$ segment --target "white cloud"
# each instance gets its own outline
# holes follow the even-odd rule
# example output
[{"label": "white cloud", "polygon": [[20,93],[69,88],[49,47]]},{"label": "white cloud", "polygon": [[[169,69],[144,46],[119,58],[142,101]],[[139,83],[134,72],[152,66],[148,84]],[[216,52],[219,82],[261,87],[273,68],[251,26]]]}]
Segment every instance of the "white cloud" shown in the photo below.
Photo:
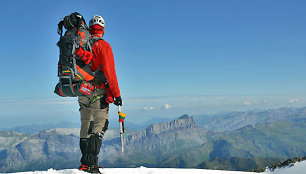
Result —
[{"label": "white cloud", "polygon": [[298,103],[300,100],[298,98],[294,98],[292,99],[291,99],[287,102],[290,103]]},{"label": "white cloud", "polygon": [[51,102],[47,104],[61,104],[59,105],[66,104],[76,104],[74,103],[78,104],[77,103],[76,101],[59,101],[55,102]]},{"label": "white cloud", "polygon": [[36,99],[30,98],[21,99],[5,100],[0,100],[0,106],[2,105],[9,106],[24,105],[22,106],[37,105],[42,105],[46,106],[53,105],[65,105],[78,104],[77,99],[78,98],[68,97],[59,97],[57,98],[34,98]]},{"label": "white cloud", "polygon": [[165,104],[164,109],[170,109],[171,107],[171,105],[167,104]]},{"label": "white cloud", "polygon": [[145,105],[144,110],[154,110],[154,106],[146,106]]},{"label": "white cloud", "polygon": [[243,103],[244,106],[251,106],[253,104],[251,102],[245,101]]}]

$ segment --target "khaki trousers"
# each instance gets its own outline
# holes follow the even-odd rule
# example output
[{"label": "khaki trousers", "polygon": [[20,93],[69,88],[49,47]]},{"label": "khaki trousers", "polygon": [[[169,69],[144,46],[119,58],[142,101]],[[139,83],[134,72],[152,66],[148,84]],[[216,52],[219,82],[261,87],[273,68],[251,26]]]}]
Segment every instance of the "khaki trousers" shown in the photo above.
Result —
[{"label": "khaki trousers", "polygon": [[88,138],[93,134],[102,133],[102,135],[104,134],[108,127],[108,121],[109,115],[108,110],[109,112],[109,107],[102,109],[101,108],[100,104],[100,100],[97,100],[92,103],[90,102],[92,98],[96,96],[100,96],[101,98],[106,94],[106,90],[104,89],[100,89],[93,92],[94,93],[90,96],[79,96],[78,98],[78,102],[80,107],[79,112],[80,110],[81,123],[80,138]]}]

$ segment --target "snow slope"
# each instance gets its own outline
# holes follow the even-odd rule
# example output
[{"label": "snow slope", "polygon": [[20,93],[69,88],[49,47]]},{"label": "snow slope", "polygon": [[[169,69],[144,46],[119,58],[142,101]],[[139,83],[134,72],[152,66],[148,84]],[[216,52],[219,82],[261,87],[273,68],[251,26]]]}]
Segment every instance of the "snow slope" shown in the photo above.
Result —
[{"label": "snow slope", "polygon": [[286,167],[278,168],[276,169],[272,172],[267,171],[262,174],[306,174],[306,160],[304,161],[298,162],[293,165],[295,166],[290,167]]},{"label": "snow slope", "polygon": [[[101,172],[103,172],[103,174],[257,174],[253,172],[229,171],[216,170],[198,169],[182,169],[160,168],[149,168],[141,167],[139,168],[109,168],[101,169]],[[273,171],[274,172],[268,171],[261,173],[263,174],[305,174],[306,168],[306,161],[301,161],[303,162],[294,163],[296,164],[292,167],[287,167],[279,168]],[[76,169],[58,170],[58,171],[51,169],[47,171],[23,172],[15,173],[16,174],[86,174],[83,172],[79,171]]]}]

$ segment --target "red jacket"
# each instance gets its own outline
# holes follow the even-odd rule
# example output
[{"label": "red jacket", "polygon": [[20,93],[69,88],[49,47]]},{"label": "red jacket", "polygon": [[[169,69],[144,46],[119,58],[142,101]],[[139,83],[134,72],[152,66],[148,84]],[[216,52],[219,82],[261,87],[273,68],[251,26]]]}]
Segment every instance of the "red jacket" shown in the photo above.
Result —
[{"label": "red jacket", "polygon": [[101,71],[103,71],[105,75],[109,85],[109,89],[110,89],[114,97],[119,97],[120,95],[120,91],[118,83],[117,78],[115,67],[115,63],[113,55],[112,49],[109,43],[103,40],[99,40],[93,44],[92,48],[94,56],[93,55],[91,70],[94,71],[101,65],[102,65]]}]

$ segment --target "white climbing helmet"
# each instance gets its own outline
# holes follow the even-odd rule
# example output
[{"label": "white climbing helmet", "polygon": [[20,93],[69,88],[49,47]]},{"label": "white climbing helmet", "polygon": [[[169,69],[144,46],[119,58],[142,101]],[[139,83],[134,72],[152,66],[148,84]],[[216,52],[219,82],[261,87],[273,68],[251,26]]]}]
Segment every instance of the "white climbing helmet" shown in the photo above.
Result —
[{"label": "white climbing helmet", "polygon": [[97,24],[104,28],[105,27],[105,23],[104,19],[100,16],[98,15],[96,15],[92,17],[89,22],[89,26],[91,26]]}]

